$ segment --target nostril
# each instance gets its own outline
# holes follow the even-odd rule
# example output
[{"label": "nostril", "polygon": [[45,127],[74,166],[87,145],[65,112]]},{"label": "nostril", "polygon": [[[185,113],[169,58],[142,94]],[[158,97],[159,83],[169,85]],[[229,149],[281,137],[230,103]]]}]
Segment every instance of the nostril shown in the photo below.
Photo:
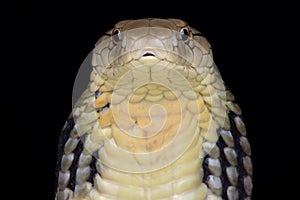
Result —
[{"label": "nostril", "polygon": [[149,56],[153,56],[154,57],[155,56],[154,53],[150,52],[147,52],[143,54],[143,57]]}]

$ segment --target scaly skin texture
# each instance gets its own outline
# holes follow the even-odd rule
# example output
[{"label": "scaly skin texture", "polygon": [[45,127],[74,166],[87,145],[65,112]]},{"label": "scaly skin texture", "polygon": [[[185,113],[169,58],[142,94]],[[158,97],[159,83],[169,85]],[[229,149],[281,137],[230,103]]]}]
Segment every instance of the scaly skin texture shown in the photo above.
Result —
[{"label": "scaly skin texture", "polygon": [[100,38],[95,47],[92,61],[93,69],[88,87],[77,102],[63,129],[59,143],[57,168],[58,180],[56,199],[65,200],[136,199],[231,199],[250,199],[252,190],[252,173],[251,152],[244,123],[241,116],[241,110],[236,103],[233,95],[226,87],[213,61],[210,45],[200,32],[188,26],[186,22],[176,19],[142,19],[122,21]]}]

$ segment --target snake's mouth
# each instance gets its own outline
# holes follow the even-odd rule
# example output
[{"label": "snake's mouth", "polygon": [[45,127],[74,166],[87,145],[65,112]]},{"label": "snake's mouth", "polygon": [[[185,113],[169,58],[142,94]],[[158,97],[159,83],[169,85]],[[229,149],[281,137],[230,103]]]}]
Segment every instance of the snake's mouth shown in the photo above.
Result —
[{"label": "snake's mouth", "polygon": [[150,57],[148,56],[152,57],[156,57],[156,56],[155,52],[151,51],[147,51],[147,49],[144,53],[143,51],[142,57]]}]

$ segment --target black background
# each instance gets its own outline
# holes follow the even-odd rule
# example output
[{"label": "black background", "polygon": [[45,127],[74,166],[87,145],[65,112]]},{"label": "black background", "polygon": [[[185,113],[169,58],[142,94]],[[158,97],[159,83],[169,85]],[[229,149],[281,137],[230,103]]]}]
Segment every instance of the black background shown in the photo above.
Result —
[{"label": "black background", "polygon": [[10,175],[8,189],[21,188],[22,192],[13,194],[40,199],[54,199],[54,190],[56,154],[56,147],[60,131],[72,107],[72,90],[77,71],[99,37],[120,20],[152,17],[165,18],[179,18],[185,20],[192,26],[200,30],[212,45],[215,60],[224,80],[234,93],[242,110],[253,151],[254,177],[253,199],[273,198],[290,199],[298,193],[294,188],[293,180],[299,181],[299,156],[297,132],[292,129],[298,126],[297,122],[298,118],[286,112],[296,113],[297,105],[297,89],[291,89],[298,84],[294,76],[297,65],[291,61],[295,52],[291,48],[297,44],[293,39],[294,29],[291,25],[294,13],[291,8],[281,4],[265,4],[251,1],[242,3],[232,2],[220,3],[199,1],[197,5],[191,1],[167,2],[165,6],[156,1],[124,2],[109,1],[101,3],[83,1],[79,3],[43,3],[27,1],[12,4],[12,12],[4,16],[5,26],[4,33],[8,33],[3,39],[7,46],[6,53],[8,61],[2,72],[3,89],[2,100],[4,99],[3,110],[8,111],[5,115],[3,135],[13,136],[11,139],[2,139],[8,145],[3,154],[3,161],[8,168],[5,172]]}]

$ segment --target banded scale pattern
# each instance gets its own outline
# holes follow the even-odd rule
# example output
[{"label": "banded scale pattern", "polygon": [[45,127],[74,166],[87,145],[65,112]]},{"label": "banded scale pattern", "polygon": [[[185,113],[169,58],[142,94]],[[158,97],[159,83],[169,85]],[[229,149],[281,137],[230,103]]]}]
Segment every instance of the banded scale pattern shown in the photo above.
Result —
[{"label": "banded scale pattern", "polygon": [[210,45],[200,32],[189,26],[186,22],[176,19],[152,19],[128,20],[119,22],[98,41],[93,52],[93,68],[88,86],[76,104],[62,131],[58,147],[57,176],[57,188],[56,199],[60,200],[137,199],[250,199],[252,191],[252,175],[251,150],[240,109],[233,95],[225,85],[213,61]]}]

